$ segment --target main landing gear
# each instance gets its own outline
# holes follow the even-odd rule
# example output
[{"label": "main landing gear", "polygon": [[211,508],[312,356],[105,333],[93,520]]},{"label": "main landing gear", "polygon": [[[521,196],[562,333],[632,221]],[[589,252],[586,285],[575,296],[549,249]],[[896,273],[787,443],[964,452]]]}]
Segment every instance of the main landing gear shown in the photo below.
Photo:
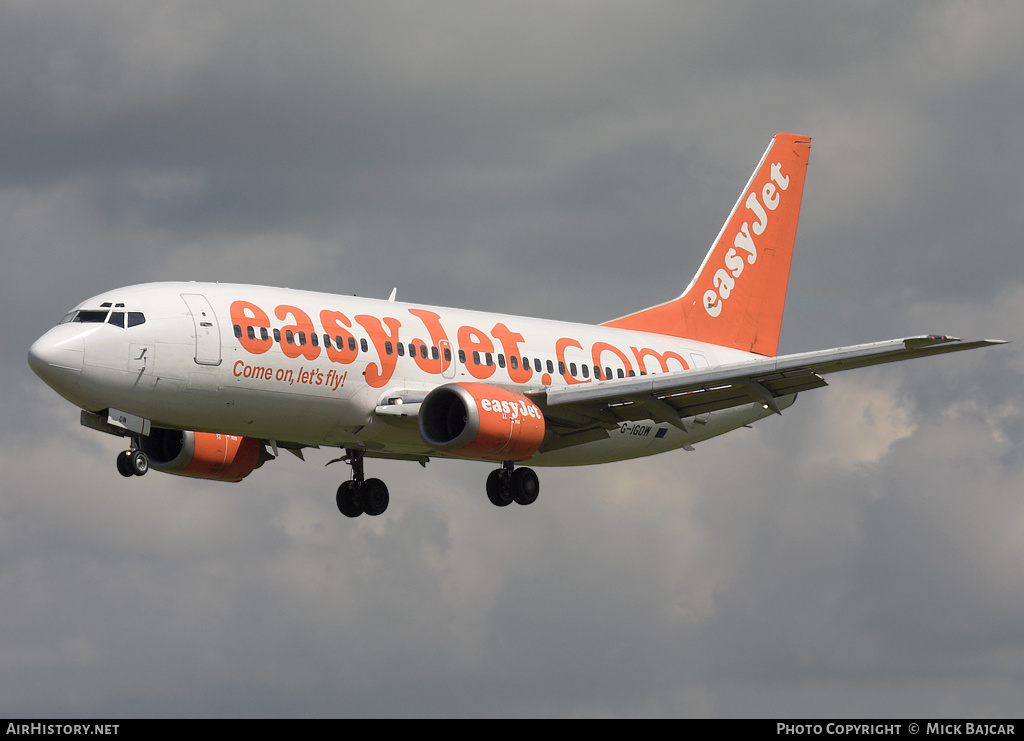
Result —
[{"label": "main landing gear", "polygon": [[130,449],[119,453],[116,460],[117,471],[124,477],[141,476],[146,474],[149,469],[149,459],[147,454],[139,448],[137,442],[133,439]]},{"label": "main landing gear", "polygon": [[[342,459],[352,467],[351,479],[342,483],[337,490],[336,501],[339,511],[347,517],[354,518],[364,514],[378,516],[387,509],[389,502],[389,492],[384,482],[375,478],[365,479],[363,466],[364,450],[346,449],[346,456]],[[539,479],[533,470],[525,467],[515,468],[513,462],[505,460],[500,468],[492,471],[487,478],[486,489],[488,498],[494,506],[504,507],[514,502],[525,506],[535,502],[539,493]]]},{"label": "main landing gear", "polygon": [[515,469],[512,461],[504,461],[500,469],[493,470],[487,478],[486,487],[487,497],[494,506],[505,507],[514,501],[518,504],[526,506],[533,503],[539,495],[539,479],[532,469],[523,467]]},{"label": "main landing gear", "polygon": [[352,466],[352,478],[338,486],[336,501],[339,511],[347,517],[354,518],[364,513],[373,516],[378,516],[387,509],[389,502],[389,492],[384,482],[376,478],[364,479],[363,464],[364,452],[360,450],[346,449],[347,461]]}]

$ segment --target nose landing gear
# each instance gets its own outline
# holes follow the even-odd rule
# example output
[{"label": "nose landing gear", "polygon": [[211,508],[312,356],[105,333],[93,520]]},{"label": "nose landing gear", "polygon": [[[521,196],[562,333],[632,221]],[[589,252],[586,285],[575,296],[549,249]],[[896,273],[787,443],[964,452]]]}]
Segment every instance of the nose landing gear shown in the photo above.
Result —
[{"label": "nose landing gear", "polygon": [[149,469],[149,459],[147,454],[137,447],[136,443],[133,441],[131,449],[119,453],[116,460],[117,471],[124,477],[141,476],[146,474]]}]

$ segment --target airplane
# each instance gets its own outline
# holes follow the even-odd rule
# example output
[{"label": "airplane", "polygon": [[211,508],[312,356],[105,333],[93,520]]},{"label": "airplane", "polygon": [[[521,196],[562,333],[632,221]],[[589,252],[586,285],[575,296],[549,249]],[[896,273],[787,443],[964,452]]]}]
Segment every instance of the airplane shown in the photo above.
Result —
[{"label": "airplane", "polygon": [[531,504],[539,497],[539,478],[531,467],[589,465],[635,458],[685,448],[780,413],[794,403],[798,393],[827,385],[823,376],[838,371],[1000,344],[1000,340],[967,341],[944,335],[927,335],[780,356],[776,355],[810,147],[810,137],[780,132],[774,136],[693,279],[679,297],[597,326],[397,302],[394,293],[386,300],[247,285],[188,282],[155,283],[118,288],[82,302],[30,347],[28,363],[41,379],[80,409],[82,426],[129,439],[115,464],[124,477],[142,476],[151,468],[175,475],[238,482],[285,449],[302,459],[304,448],[335,447],[352,470],[336,491],[336,507],[347,517],[382,515],[391,500],[386,484],[363,473],[366,458],[428,462],[433,456],[491,462],[484,490],[492,505]]}]

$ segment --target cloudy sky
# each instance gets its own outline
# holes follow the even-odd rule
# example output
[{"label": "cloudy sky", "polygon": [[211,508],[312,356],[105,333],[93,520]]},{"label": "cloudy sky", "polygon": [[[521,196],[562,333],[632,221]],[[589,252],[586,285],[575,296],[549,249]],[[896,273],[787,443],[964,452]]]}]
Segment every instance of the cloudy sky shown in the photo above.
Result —
[{"label": "cloudy sky", "polygon": [[237,486],[154,474],[125,481],[113,466],[120,441],[79,427],[77,411],[33,376],[25,361],[28,346],[80,300],[114,287],[157,279],[248,282],[385,297],[395,285],[403,299],[598,323],[676,295],[685,287],[774,132],[791,131],[814,137],[780,352],[795,352],[929,332],[1019,340],[1024,307],[1024,54],[1024,4],[965,0],[838,3],[802,2],[157,2],[0,0],[0,306],[6,338],[0,349],[0,491],[0,716],[1019,716],[1024,685],[1024,362],[1020,344],[836,375],[781,416],[677,454],[601,467],[541,470],[542,496],[532,507],[493,508],[484,497],[485,463],[371,463],[393,494],[385,517],[348,520],[337,513],[332,494],[343,475],[328,449],[270,463]]}]

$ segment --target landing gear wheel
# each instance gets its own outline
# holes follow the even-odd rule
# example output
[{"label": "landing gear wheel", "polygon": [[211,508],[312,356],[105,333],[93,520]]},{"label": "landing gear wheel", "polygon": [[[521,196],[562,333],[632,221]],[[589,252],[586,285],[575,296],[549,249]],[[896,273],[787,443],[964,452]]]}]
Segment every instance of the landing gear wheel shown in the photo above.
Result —
[{"label": "landing gear wheel", "polygon": [[132,472],[137,476],[143,476],[149,471],[149,460],[147,454],[141,450],[137,450],[130,454],[129,462]]},{"label": "landing gear wheel", "polygon": [[377,516],[383,513],[387,509],[389,502],[389,492],[384,482],[378,479],[372,478],[364,481],[361,487],[359,487],[359,498],[365,513],[371,516]]},{"label": "landing gear wheel", "polygon": [[344,516],[351,518],[357,517],[363,513],[363,509],[360,502],[359,491],[355,482],[350,480],[343,483],[338,487],[336,498],[337,507]]},{"label": "landing gear wheel", "polygon": [[532,504],[537,498],[539,494],[539,479],[533,470],[529,468],[518,468],[511,474],[510,486],[511,496],[517,504],[524,505]]},{"label": "landing gear wheel", "polygon": [[513,500],[508,484],[508,479],[503,469],[494,469],[488,476],[486,483],[486,490],[489,501],[496,506],[501,507],[509,505]]},{"label": "landing gear wheel", "polygon": [[117,471],[124,477],[129,478],[135,475],[130,461],[131,451],[126,450],[118,454],[116,461]]}]

